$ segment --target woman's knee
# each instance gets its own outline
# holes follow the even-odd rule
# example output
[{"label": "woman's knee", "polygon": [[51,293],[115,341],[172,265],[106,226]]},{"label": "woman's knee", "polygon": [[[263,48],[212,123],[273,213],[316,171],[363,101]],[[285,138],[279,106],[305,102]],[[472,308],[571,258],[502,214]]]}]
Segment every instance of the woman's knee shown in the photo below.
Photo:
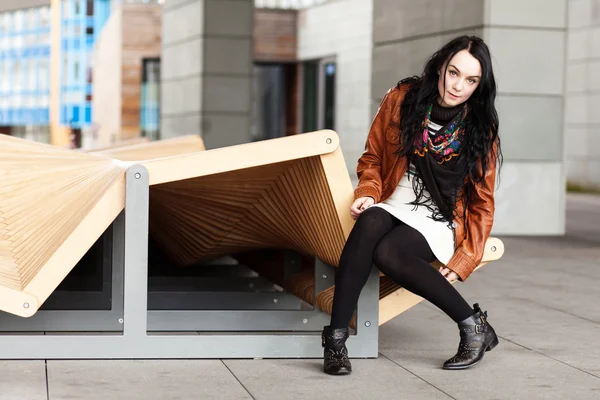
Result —
[{"label": "woman's knee", "polygon": [[411,260],[415,258],[410,249],[407,249],[403,244],[389,238],[384,237],[377,245],[374,252],[373,261],[380,271],[386,275],[397,275],[402,272],[403,269],[410,268]]},{"label": "woman's knee", "polygon": [[397,260],[397,255],[394,242],[384,237],[376,246],[373,255],[373,261],[380,270],[381,272],[385,273],[384,269],[385,270],[392,267],[392,266]]},{"label": "woman's knee", "polygon": [[378,207],[371,207],[366,210],[360,214],[355,224],[355,228],[362,230],[369,231],[375,231],[388,230],[392,228],[392,218],[390,214],[382,208]]}]

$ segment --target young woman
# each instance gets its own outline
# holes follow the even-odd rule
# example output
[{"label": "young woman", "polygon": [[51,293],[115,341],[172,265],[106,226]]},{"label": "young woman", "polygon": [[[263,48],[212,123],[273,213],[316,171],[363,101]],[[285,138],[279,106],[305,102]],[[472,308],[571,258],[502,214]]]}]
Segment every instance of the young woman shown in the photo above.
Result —
[{"label": "young woman", "polygon": [[[450,282],[457,279],[464,281],[481,261],[485,244],[492,226],[494,213],[494,192],[497,164],[501,164],[498,116],[495,107],[496,86],[488,47],[479,37],[463,36],[453,40],[431,56],[421,77],[413,77],[401,81],[386,93],[371,126],[364,154],[359,158],[357,171],[359,182],[350,211],[356,222],[343,250],[336,275],[334,301],[330,325],[325,327],[322,335],[324,351],[324,372],[334,375],[350,374],[351,368],[345,343],[349,336],[348,326],[354,312],[360,293],[368,278],[373,263],[386,275],[403,287],[436,305],[458,324],[460,341],[457,354],[443,364],[444,369],[463,369],[473,366],[481,360],[485,352],[494,348],[499,343],[496,334],[487,321],[487,312],[482,312],[477,303],[472,309]],[[445,265],[437,270],[429,264],[436,259]]]}]

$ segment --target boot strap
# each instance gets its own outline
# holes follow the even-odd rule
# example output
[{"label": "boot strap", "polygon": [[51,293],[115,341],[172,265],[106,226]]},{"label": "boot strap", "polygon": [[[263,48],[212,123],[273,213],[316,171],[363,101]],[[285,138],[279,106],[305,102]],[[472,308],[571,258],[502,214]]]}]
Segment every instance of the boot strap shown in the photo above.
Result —
[{"label": "boot strap", "polygon": [[485,323],[481,323],[483,324],[479,324],[461,327],[460,330],[465,333],[474,333],[479,334],[483,333],[487,331],[487,324]]}]

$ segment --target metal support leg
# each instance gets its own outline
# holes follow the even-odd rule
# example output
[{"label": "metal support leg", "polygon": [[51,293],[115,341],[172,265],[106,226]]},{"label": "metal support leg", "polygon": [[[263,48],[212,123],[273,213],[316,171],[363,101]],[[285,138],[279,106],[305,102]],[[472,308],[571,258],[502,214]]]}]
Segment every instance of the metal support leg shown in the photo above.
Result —
[{"label": "metal support leg", "polygon": [[357,307],[357,333],[356,337],[351,337],[348,343],[349,353],[350,357],[357,357],[357,354],[367,354],[367,357],[377,357],[378,351],[378,327],[379,305],[379,271],[374,265],[368,280],[361,293]]},{"label": "metal support leg", "polygon": [[125,240],[124,263],[126,267],[124,273],[124,311],[123,316],[124,322],[123,335],[127,337],[145,335],[147,328],[148,267],[148,230],[149,200],[149,176],[145,167],[135,164],[126,171]]},{"label": "metal support leg", "polygon": [[317,258],[315,261],[315,300],[319,293],[335,284],[335,268],[328,264]]},{"label": "metal support leg", "polygon": [[[379,304],[379,271],[376,266],[373,266],[367,282],[361,293],[357,307],[357,331],[355,336],[352,336],[348,342],[349,354],[352,357],[376,357],[378,352],[378,326]],[[335,268],[317,259],[315,265],[315,298],[319,293],[335,284]]]}]

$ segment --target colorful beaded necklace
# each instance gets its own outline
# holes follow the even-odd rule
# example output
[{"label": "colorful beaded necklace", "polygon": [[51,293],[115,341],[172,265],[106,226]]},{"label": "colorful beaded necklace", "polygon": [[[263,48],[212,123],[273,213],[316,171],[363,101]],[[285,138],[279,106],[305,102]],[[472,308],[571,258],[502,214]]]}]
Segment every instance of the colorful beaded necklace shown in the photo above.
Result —
[{"label": "colorful beaded necklace", "polygon": [[441,164],[460,154],[460,148],[463,132],[464,134],[464,123],[468,110],[466,103],[464,106],[447,127],[444,132],[434,136],[433,139],[429,134],[429,128],[431,113],[434,105],[430,104],[427,111],[426,117],[423,124],[424,130],[421,140],[417,140],[415,154],[423,157],[427,151],[432,155],[437,162]]}]

